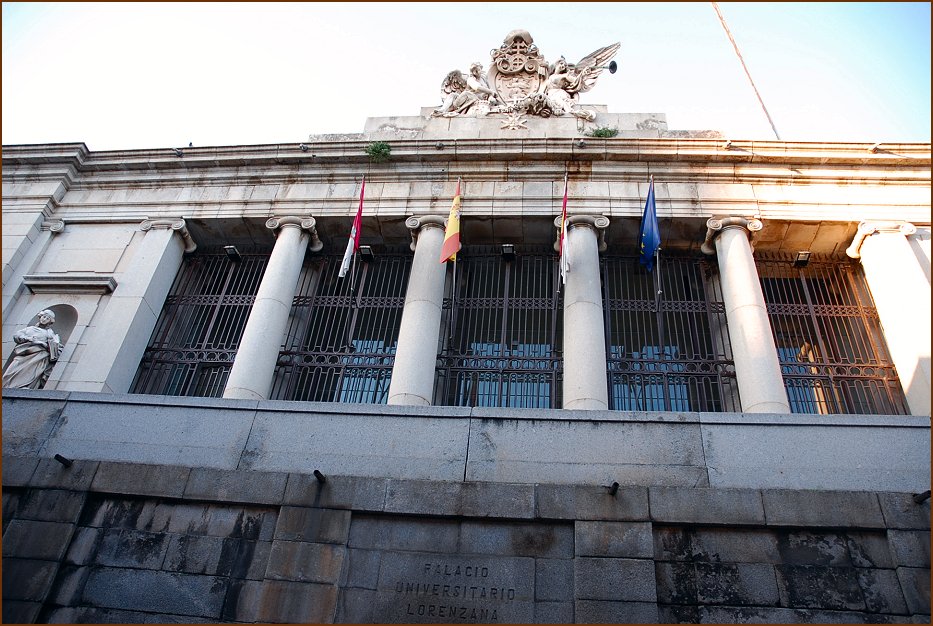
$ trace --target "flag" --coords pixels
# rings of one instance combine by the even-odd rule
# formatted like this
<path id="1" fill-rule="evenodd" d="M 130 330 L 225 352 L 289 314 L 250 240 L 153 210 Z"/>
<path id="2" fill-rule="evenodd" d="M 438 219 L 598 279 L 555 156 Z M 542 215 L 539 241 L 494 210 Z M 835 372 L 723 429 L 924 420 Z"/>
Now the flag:
<path id="1" fill-rule="evenodd" d="M 362 180 L 359 205 L 358 210 L 352 225 L 348 243 L 338 275 L 340 278 L 344 278 L 350 266 L 351 260 L 353 256 L 359 248 L 359 242 L 360 238 L 362 213 L 365 185 L 365 175 Z"/>
<path id="2" fill-rule="evenodd" d="M 656 253 L 660 246 L 659 224 L 657 219 L 653 180 L 653 175 L 650 179 L 649 188 L 640 229 L 640 243 L 639 260 L 641 264 L 645 265 L 650 273 L 653 269 Z"/>
<path id="3" fill-rule="evenodd" d="M 458 177 L 457 187 L 450 211 L 445 233 L 445 237 L 440 256 L 440 263 L 445 263 L 450 260 L 456 262 L 456 256 L 461 246 L 460 241 L 460 217 L 461 213 L 460 180 Z"/>
<path id="4" fill-rule="evenodd" d="M 559 258 L 560 262 L 559 266 L 562 283 L 566 285 L 566 277 L 570 270 L 571 261 L 570 260 L 570 249 L 567 231 L 568 224 L 567 219 L 568 183 L 566 172 L 565 175 L 565 182 L 562 207 L 559 247 Z"/>

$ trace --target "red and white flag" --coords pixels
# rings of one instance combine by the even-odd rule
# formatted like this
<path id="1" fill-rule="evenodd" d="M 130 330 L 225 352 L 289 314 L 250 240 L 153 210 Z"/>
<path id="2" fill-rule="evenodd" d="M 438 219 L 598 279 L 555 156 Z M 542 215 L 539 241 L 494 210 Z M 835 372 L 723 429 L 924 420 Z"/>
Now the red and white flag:
<path id="1" fill-rule="evenodd" d="M 566 278 L 571 266 L 569 239 L 567 233 L 568 225 L 567 214 L 568 184 L 567 175 L 565 172 L 565 182 L 562 207 L 559 248 L 559 258 L 560 262 L 559 267 L 562 284 L 566 284 Z"/>
<path id="2" fill-rule="evenodd" d="M 365 175 L 362 180 L 360 195 L 359 207 L 352 226 L 347 246 L 338 275 L 340 278 L 344 278 L 349 269 L 352 257 L 359 248 L 359 244 L 361 228 L 361 223 L 365 184 Z"/>

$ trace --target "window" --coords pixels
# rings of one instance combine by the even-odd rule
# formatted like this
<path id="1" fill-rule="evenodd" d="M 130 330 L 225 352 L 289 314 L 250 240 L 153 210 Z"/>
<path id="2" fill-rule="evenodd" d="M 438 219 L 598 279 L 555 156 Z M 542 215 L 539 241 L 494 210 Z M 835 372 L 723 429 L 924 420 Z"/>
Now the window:
<path id="1" fill-rule="evenodd" d="M 698 258 L 666 256 L 656 264 L 653 273 L 646 272 L 635 257 L 605 256 L 601 262 L 603 275 L 604 313 L 606 320 L 610 408 L 617 410 L 644 411 L 740 411 L 739 400 L 725 318 L 714 263 Z"/>
<path id="2" fill-rule="evenodd" d="M 516 254 L 504 258 L 499 247 L 465 246 L 458 255 L 455 280 L 452 264 L 448 263 L 449 291 L 442 328 L 442 348 L 438 358 L 438 381 L 434 404 L 453 406 L 532 408 L 560 408 L 561 321 L 562 312 L 558 305 L 557 286 L 557 258 L 552 249 L 515 246 Z"/>
<path id="3" fill-rule="evenodd" d="M 185 257 L 165 303 L 131 389 L 132 393 L 159 394 L 179 396 L 221 397 L 268 258 L 268 252 L 241 253 L 241 261 L 232 261 L 221 251 L 199 251 Z"/>
<path id="4" fill-rule="evenodd" d="M 859 266 L 852 262 L 811 258 L 810 264 L 801 268 L 794 267 L 791 259 L 774 255 L 761 258 L 756 262 L 792 412 L 826 414 L 903 414 L 907 412 L 903 393 L 894 367 L 889 357 L 875 307 Z"/>

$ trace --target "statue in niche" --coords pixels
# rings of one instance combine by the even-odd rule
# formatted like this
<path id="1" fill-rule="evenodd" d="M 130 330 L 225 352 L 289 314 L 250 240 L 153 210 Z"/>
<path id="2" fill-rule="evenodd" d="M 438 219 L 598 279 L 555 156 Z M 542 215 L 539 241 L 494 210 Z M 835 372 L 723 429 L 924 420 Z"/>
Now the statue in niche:
<path id="1" fill-rule="evenodd" d="M 450 71 L 442 84 L 442 106 L 434 111 L 434 115 L 449 117 L 462 116 L 484 116 L 492 113 L 530 115 L 544 117 L 569 115 L 590 121 L 595 119 L 595 112 L 579 106 L 579 94 L 593 88 L 599 75 L 621 47 L 616 43 L 601 48 L 588 55 L 575 64 L 570 64 L 562 57 L 549 66 L 527 31 L 519 29 L 509 33 L 499 48 L 491 50 L 492 61 L 488 74 L 483 75 L 481 63 L 471 64 L 470 77 L 465 78 L 459 70 Z"/>
<path id="2" fill-rule="evenodd" d="M 37 324 L 15 332 L 13 338 L 16 345 L 13 350 L 12 356 L 2 376 L 2 387 L 9 388 L 42 389 L 47 381 L 50 373 L 62 350 L 62 344 L 59 336 L 51 328 L 55 320 L 55 313 L 47 309 L 39 312 Z"/>

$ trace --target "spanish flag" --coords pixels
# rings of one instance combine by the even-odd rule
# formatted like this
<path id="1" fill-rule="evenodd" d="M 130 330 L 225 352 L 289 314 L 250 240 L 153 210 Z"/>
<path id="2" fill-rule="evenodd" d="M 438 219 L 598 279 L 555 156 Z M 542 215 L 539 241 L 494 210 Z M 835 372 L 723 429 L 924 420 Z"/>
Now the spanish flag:
<path id="1" fill-rule="evenodd" d="M 460 186 L 461 182 L 459 177 L 456 190 L 450 211 L 445 233 L 445 237 L 440 256 L 440 263 L 445 263 L 450 260 L 456 262 L 456 256 L 461 247 L 460 240 L 460 221 L 461 207 Z"/>

